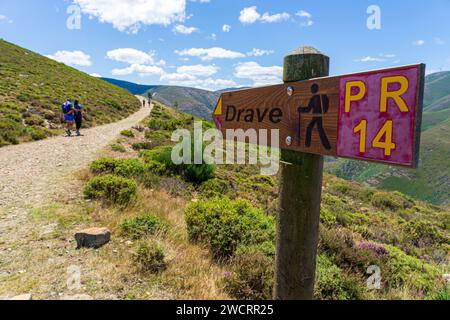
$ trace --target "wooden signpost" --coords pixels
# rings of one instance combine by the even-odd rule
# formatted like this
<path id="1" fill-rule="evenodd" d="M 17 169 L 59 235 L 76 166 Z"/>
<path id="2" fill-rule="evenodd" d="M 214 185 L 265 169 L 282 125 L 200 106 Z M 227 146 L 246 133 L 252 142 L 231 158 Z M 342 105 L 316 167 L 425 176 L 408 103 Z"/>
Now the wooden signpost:
<path id="1" fill-rule="evenodd" d="M 216 125 L 225 135 L 228 129 L 279 129 L 282 160 L 280 183 L 280 206 L 277 221 L 277 247 L 275 293 L 275 299 L 312 299 L 314 285 L 322 184 L 323 156 L 342 157 L 414 168 L 418 166 L 425 69 L 425 65 L 420 64 L 333 77 L 328 77 L 330 59 L 312 47 L 304 47 L 297 50 L 285 58 L 284 75 L 284 84 L 223 93 L 213 114 Z"/>
<path id="2" fill-rule="evenodd" d="M 335 77 L 329 77 L 265 87 L 223 93 L 216 111 L 213 116 L 217 126 L 223 131 L 230 129 L 280 129 L 281 148 L 302 152 L 322 155 L 358 159 L 416 168 L 418 161 L 418 145 L 420 134 L 422 106 L 422 96 L 424 73 L 424 65 L 413 65 L 402 67 Z"/>

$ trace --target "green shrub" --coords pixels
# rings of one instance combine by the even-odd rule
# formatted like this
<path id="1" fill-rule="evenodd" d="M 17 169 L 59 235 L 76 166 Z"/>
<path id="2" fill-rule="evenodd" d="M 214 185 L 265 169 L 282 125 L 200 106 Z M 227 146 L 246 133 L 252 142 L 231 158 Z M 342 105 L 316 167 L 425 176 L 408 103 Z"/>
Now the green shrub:
<path id="1" fill-rule="evenodd" d="M 337 219 L 336 220 L 336 215 L 333 214 L 328 210 L 324 208 L 321 208 L 321 212 L 320 217 L 321 222 L 327 225 L 332 225 L 336 223 Z"/>
<path id="2" fill-rule="evenodd" d="M 146 170 L 157 175 L 163 175 L 167 172 L 167 168 L 165 164 L 155 161 L 151 160 L 145 164 Z"/>
<path id="3" fill-rule="evenodd" d="M 158 162 L 164 165 L 168 172 L 176 173 L 180 173 L 182 170 L 182 166 L 175 165 L 172 160 L 172 147 L 166 146 L 158 147 L 152 150 L 141 151 L 140 155 L 146 163 L 151 163 Z"/>
<path id="4" fill-rule="evenodd" d="M 165 254 L 163 249 L 158 242 L 154 241 L 150 241 L 142 241 L 138 244 L 136 252 L 134 256 L 133 260 L 138 270 L 143 273 L 158 273 L 165 270 L 166 266 L 165 258 Z"/>
<path id="5" fill-rule="evenodd" d="M 315 289 L 314 295 L 317 300 L 355 300 L 364 299 L 364 292 L 365 290 L 361 283 L 360 279 L 350 277 L 343 272 L 328 256 L 324 254 L 320 254 L 317 258 L 317 265 Z"/>
<path id="6" fill-rule="evenodd" d="M 169 138 L 170 137 L 166 134 L 162 132 L 152 131 L 150 131 L 145 134 L 145 138 L 149 140 L 156 141 L 160 142 L 165 140 Z"/>
<path id="7" fill-rule="evenodd" d="M 32 116 L 25 119 L 25 124 L 29 126 L 42 126 L 44 124 L 44 120 L 40 117 L 35 115 L 32 115 Z"/>
<path id="8" fill-rule="evenodd" d="M 266 242 L 274 242 L 275 236 L 275 225 L 273 217 L 266 216 L 261 210 L 254 207 L 245 200 L 232 201 L 226 198 L 217 198 L 210 200 L 205 200 L 190 204 L 186 210 L 186 218 L 188 233 L 191 240 L 209 245 L 215 258 L 228 258 L 232 256 L 240 244 L 249 246 L 260 244 Z"/>
<path id="9" fill-rule="evenodd" d="M 214 165 L 207 164 L 203 163 L 205 164 L 192 164 L 187 166 L 185 170 L 185 177 L 187 181 L 197 184 L 200 184 L 204 182 L 213 178 L 215 173 L 215 169 L 216 169 Z"/>
<path id="10" fill-rule="evenodd" d="M 268 300 L 272 298 L 274 271 L 274 262 L 272 258 L 259 254 L 248 254 L 244 255 L 238 255 L 233 261 L 232 268 L 232 272 L 225 274 L 224 283 L 225 290 L 233 297 L 240 300 Z"/>
<path id="11" fill-rule="evenodd" d="M 126 148 L 123 145 L 119 144 L 113 144 L 111 147 L 112 150 L 116 152 L 124 153 L 126 152 Z"/>
<path id="12" fill-rule="evenodd" d="M 431 300 L 449 301 L 450 299 L 450 286 L 447 284 L 446 284 L 441 288 L 439 289 L 430 296 Z"/>
<path id="13" fill-rule="evenodd" d="M 416 288 L 416 289 L 428 292 L 432 291 L 436 286 L 436 281 L 441 275 L 441 271 L 436 267 L 426 263 L 415 257 L 410 256 L 396 247 L 389 245 L 385 245 L 390 254 L 387 265 L 390 271 L 384 273 L 387 284 L 391 287 L 397 287 L 403 285 Z"/>
<path id="14" fill-rule="evenodd" d="M 132 148 L 135 150 L 150 150 L 158 146 L 160 146 L 161 145 L 155 142 L 138 142 L 132 144 Z"/>
<path id="15" fill-rule="evenodd" d="M 134 138 L 135 136 L 135 134 L 130 130 L 123 130 L 120 134 L 123 136 L 131 138 Z"/>
<path id="16" fill-rule="evenodd" d="M 138 177 L 144 174 L 145 170 L 145 167 L 143 163 L 137 159 L 123 159 L 103 158 L 93 162 L 90 167 L 91 171 L 95 174 L 113 174 L 127 178 Z"/>
<path id="17" fill-rule="evenodd" d="M 114 170 L 114 174 L 117 175 L 128 178 L 137 177 L 143 175 L 145 171 L 145 167 L 143 163 L 137 159 L 127 159 L 123 160 L 118 160 L 116 161 L 116 165 Z"/>
<path id="18" fill-rule="evenodd" d="M 230 183 L 227 181 L 219 179 L 211 179 L 201 184 L 199 190 L 202 196 L 206 198 L 210 198 L 223 196 L 227 194 L 230 190 Z"/>
<path id="19" fill-rule="evenodd" d="M 344 226 L 348 226 L 361 225 L 369 222 L 369 218 L 365 215 L 360 213 L 356 213 L 345 211 L 343 212 L 338 212 L 336 215 L 336 220 L 340 225 Z"/>
<path id="20" fill-rule="evenodd" d="M 117 160 L 112 158 L 102 158 L 91 163 L 90 168 L 91 172 L 95 174 L 100 174 L 113 173 L 116 166 Z"/>
<path id="21" fill-rule="evenodd" d="M 135 181 L 126 178 L 110 175 L 101 176 L 95 177 L 88 182 L 84 188 L 83 192 L 86 197 L 92 199 L 97 199 L 110 202 L 115 204 L 122 205 L 128 205 L 133 200 L 134 200 L 137 194 L 137 185 Z"/>
<path id="22" fill-rule="evenodd" d="M 275 257 L 276 251 L 276 246 L 274 241 L 266 241 L 259 244 L 247 245 L 239 245 L 237 249 L 235 254 L 238 255 L 259 254 L 261 254 L 268 257 Z"/>
<path id="23" fill-rule="evenodd" d="M 34 126 L 32 127 L 28 127 L 27 126 L 26 131 L 31 137 L 34 141 L 42 140 L 47 138 L 51 133 L 42 128 Z"/>
<path id="24" fill-rule="evenodd" d="M 450 241 L 440 232 L 438 228 L 431 223 L 427 221 L 419 220 L 413 220 L 407 222 L 405 226 L 405 240 L 411 243 L 417 247 L 424 247 L 429 246 L 434 244 L 447 243 Z"/>
<path id="25" fill-rule="evenodd" d="M 161 178 L 157 175 L 151 172 L 147 171 L 137 180 L 145 187 L 145 188 L 150 189 L 156 188 L 160 186 L 161 182 Z"/>
<path id="26" fill-rule="evenodd" d="M 138 239 L 149 235 L 153 235 L 157 233 L 164 233 L 168 230 L 168 225 L 156 216 L 149 214 L 125 220 L 121 225 L 121 233 L 134 239 Z"/>
<path id="27" fill-rule="evenodd" d="M 371 201 L 374 206 L 379 208 L 382 209 L 386 209 L 390 210 L 395 211 L 399 210 L 402 206 L 400 202 L 394 197 L 392 193 L 386 192 L 376 192 L 373 196 Z"/>

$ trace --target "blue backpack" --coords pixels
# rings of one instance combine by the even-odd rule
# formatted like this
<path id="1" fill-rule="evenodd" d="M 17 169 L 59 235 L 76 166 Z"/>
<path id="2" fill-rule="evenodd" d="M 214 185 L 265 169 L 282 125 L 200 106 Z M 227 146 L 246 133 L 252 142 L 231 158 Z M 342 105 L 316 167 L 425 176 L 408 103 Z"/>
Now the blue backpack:
<path id="1" fill-rule="evenodd" d="M 62 110 L 64 114 L 65 114 L 69 113 L 72 109 L 72 105 L 71 104 L 66 102 L 66 104 L 65 102 L 62 106 Z"/>

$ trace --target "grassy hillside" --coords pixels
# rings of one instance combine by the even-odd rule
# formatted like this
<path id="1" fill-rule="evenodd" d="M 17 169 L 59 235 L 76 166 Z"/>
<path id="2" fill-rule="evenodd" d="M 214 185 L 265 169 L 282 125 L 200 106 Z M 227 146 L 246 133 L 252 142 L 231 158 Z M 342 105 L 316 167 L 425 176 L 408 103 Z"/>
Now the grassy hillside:
<path id="1" fill-rule="evenodd" d="M 446 71 L 444 72 L 440 72 L 429 75 L 426 77 L 426 81 L 424 101 L 424 106 L 426 111 L 438 111 L 449 108 L 450 104 L 450 71 Z"/>
<path id="2" fill-rule="evenodd" d="M 80 100 L 87 110 L 85 125 L 88 127 L 116 121 L 130 114 L 139 109 L 140 104 L 136 98 L 127 91 L 47 58 L 2 40 L 0 41 L 0 146 L 41 139 L 59 133 L 61 126 L 59 118 L 61 104 L 69 97 Z"/>
<path id="3" fill-rule="evenodd" d="M 103 80 L 121 87 L 128 90 L 134 94 L 138 94 L 145 95 L 148 91 L 154 95 L 154 100 L 178 110 L 195 116 L 203 119 L 210 120 L 212 111 L 215 107 L 220 96 L 220 92 L 215 92 L 188 87 L 172 86 L 151 86 L 139 85 L 134 83 L 112 79 L 103 78 Z"/>
<path id="4" fill-rule="evenodd" d="M 120 298 L 151 299 L 163 296 L 170 299 L 270 299 L 272 294 L 275 245 L 275 219 L 278 197 L 278 181 L 276 177 L 260 176 L 258 166 L 242 165 L 221 165 L 213 167 L 207 165 L 175 166 L 170 159 L 171 146 L 170 135 L 175 127 L 193 129 L 193 117 L 156 105 L 151 118 L 143 122 L 142 127 L 127 133 L 112 145 L 108 157 L 94 162 L 84 177 L 86 181 L 85 196 L 97 201 L 88 202 L 80 201 L 75 206 L 85 219 L 110 227 L 116 244 L 129 242 L 131 246 L 117 245 L 109 258 L 117 267 L 117 273 L 111 286 L 121 288 Z M 327 175 L 324 180 L 315 299 L 335 300 L 380 299 L 450 299 L 450 292 L 443 275 L 449 272 L 448 267 L 450 212 L 446 209 L 420 202 L 397 192 L 383 192 Z M 380 291 L 367 288 L 367 268 L 372 265 L 380 267 L 382 280 Z M 87 288 L 95 293 L 96 286 Z M 103 256 L 112 251 L 105 249 Z"/>
<path id="5" fill-rule="evenodd" d="M 338 159 L 327 163 L 327 170 L 332 173 L 342 178 L 354 180 L 387 190 L 397 190 L 418 199 L 437 204 L 450 204 L 450 198 L 450 72 L 441 72 L 427 76 L 426 80 L 425 101 L 425 111 L 423 115 L 420 162 L 418 170 L 411 170 L 350 160 Z"/>
<path id="6" fill-rule="evenodd" d="M 177 110 L 190 114 L 203 119 L 211 120 L 211 114 L 216 105 L 220 95 L 219 93 L 198 89 L 185 87 L 167 86 L 159 86 L 148 90 L 154 95 L 154 99 Z"/>

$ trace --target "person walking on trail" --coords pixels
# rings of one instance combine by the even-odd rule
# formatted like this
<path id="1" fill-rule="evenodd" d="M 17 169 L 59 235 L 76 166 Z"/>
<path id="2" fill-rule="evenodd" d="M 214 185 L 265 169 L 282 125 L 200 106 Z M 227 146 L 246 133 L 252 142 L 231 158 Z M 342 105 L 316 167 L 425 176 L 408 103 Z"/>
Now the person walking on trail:
<path id="1" fill-rule="evenodd" d="M 77 136 L 81 136 L 80 130 L 82 126 L 84 109 L 83 108 L 83 107 L 77 99 L 74 103 L 74 118 L 76 126 L 76 132 Z"/>
<path id="2" fill-rule="evenodd" d="M 63 120 L 66 124 L 66 133 L 69 138 L 72 134 L 72 130 L 74 122 L 74 107 L 70 98 L 68 98 L 66 102 L 61 107 L 63 115 Z"/>

